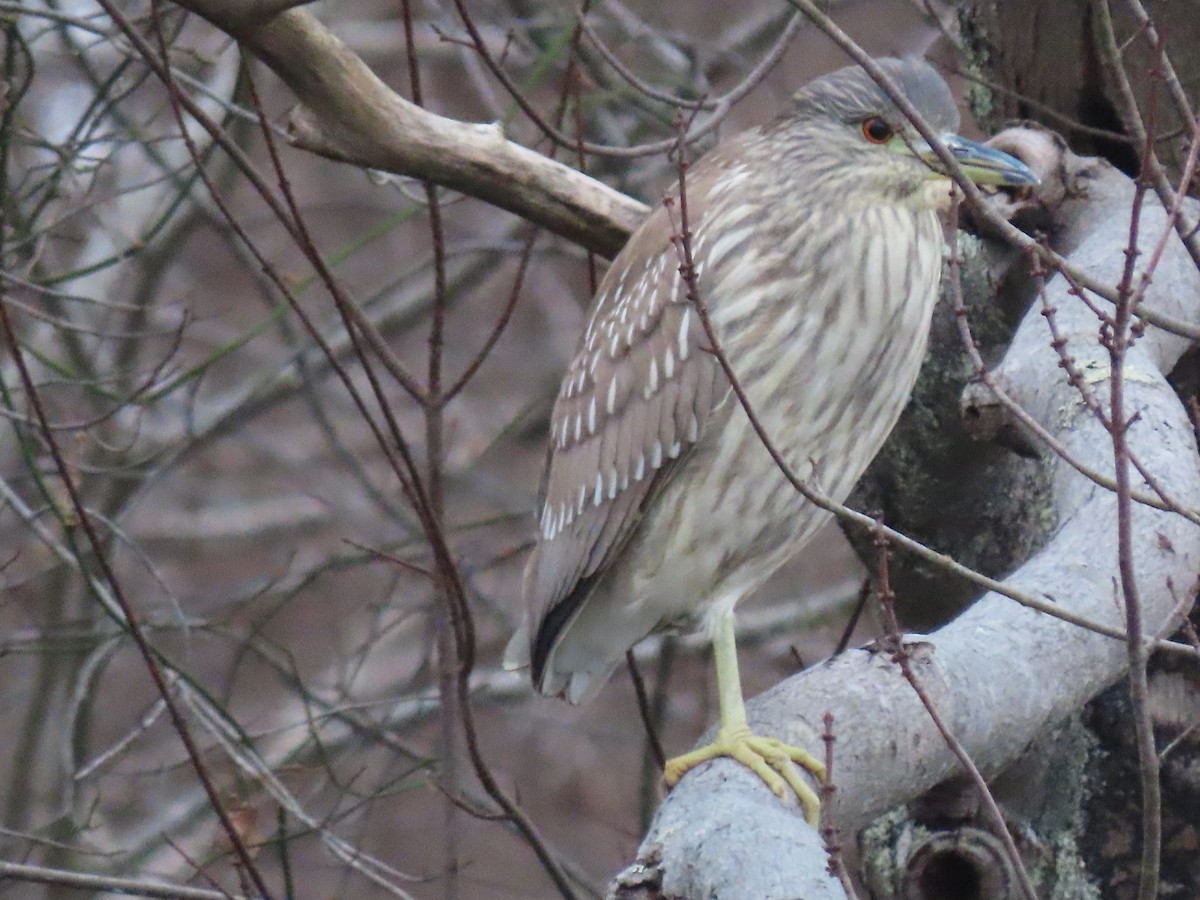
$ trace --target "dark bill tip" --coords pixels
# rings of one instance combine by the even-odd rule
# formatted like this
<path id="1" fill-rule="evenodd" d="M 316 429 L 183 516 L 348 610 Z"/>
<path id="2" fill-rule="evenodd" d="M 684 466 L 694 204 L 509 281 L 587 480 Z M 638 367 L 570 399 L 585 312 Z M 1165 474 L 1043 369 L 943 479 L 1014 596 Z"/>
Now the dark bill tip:
<path id="1" fill-rule="evenodd" d="M 954 134 L 944 134 L 939 137 L 956 159 L 968 177 L 977 184 L 1018 187 L 1038 185 L 1040 180 L 1031 169 L 1014 156 Z M 922 142 L 913 145 L 913 152 L 935 171 L 945 174 L 945 167 L 927 143 Z"/>

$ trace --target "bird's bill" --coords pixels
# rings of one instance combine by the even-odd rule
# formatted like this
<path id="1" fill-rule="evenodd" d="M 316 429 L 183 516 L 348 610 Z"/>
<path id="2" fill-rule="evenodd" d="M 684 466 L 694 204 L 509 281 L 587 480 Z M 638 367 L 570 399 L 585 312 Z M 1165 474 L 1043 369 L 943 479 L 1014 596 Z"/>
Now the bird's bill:
<path id="1" fill-rule="evenodd" d="M 1019 187 L 1038 185 L 1039 179 L 1029 167 L 1011 155 L 952 133 L 939 135 L 941 141 L 956 159 L 966 175 L 976 184 Z M 928 143 L 924 141 L 909 143 L 896 148 L 914 154 L 939 174 L 946 174 L 945 166 Z"/>

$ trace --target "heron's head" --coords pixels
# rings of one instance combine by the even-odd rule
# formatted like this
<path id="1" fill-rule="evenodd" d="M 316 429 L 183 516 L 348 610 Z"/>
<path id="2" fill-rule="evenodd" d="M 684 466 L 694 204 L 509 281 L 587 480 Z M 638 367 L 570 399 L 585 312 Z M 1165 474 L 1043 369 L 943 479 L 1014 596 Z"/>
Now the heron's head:
<path id="1" fill-rule="evenodd" d="M 837 202 L 909 202 L 921 205 L 936 204 L 945 199 L 948 178 L 937 155 L 880 87 L 860 67 L 852 66 L 828 74 L 809 83 L 794 96 L 793 108 L 775 124 L 795 137 L 796 163 L 809 171 L 797 173 L 812 185 L 812 190 L 826 190 Z M 955 156 L 967 175 L 977 184 L 1016 186 L 1034 185 L 1038 180 L 1032 171 L 1014 157 L 958 136 L 959 114 L 948 85 L 929 64 L 917 58 L 881 59 L 879 64 Z"/>

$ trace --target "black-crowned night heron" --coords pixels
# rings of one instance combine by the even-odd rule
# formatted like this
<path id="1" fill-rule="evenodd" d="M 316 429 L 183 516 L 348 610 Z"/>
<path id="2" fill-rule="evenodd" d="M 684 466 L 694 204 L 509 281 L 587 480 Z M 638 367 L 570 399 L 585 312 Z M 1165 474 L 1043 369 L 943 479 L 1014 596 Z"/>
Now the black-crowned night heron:
<path id="1" fill-rule="evenodd" d="M 669 786 L 701 761 L 728 755 L 750 767 L 781 797 L 793 789 L 814 821 L 818 799 L 793 762 L 821 777 L 822 765 L 806 751 L 752 734 L 747 725 L 736 660 L 733 608 L 797 551 L 828 518 L 787 483 L 730 388 L 686 292 L 670 214 L 660 206 L 633 235 L 606 274 L 555 404 L 540 531 L 524 577 L 525 620 L 505 655 L 509 667 L 530 664 L 535 688 L 580 703 L 598 690 L 634 643 L 658 629 L 702 626 L 713 638 L 721 721 L 715 742 L 670 761 L 664 775 Z M 931 150 L 882 91 L 860 68 L 850 67 L 815 80 L 796 94 L 790 109 L 775 121 L 725 142 L 692 168 L 686 182 L 698 293 L 707 306 L 722 349 L 772 442 L 799 476 L 812 480 L 833 501 L 842 502 L 886 438 L 907 401 L 922 360 L 942 266 L 943 228 L 938 215 L 948 204 L 950 184 Z M 880 62 L 977 183 L 1029 185 L 1037 180 L 1018 160 L 951 134 L 960 119 L 948 86 L 930 66 L 916 58 Z"/>

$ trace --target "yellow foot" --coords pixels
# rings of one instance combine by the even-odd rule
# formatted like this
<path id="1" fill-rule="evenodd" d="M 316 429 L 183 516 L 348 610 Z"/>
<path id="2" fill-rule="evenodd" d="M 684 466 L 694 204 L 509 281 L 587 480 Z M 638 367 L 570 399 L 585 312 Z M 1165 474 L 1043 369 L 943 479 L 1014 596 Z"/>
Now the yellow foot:
<path id="1" fill-rule="evenodd" d="M 807 751 L 784 743 L 774 738 L 756 736 L 744 725 L 720 729 L 713 742 L 690 752 L 670 759 L 665 764 L 664 779 L 669 789 L 673 787 L 686 772 L 703 762 L 719 757 L 729 757 L 743 764 L 757 774 L 777 796 L 783 799 L 790 789 L 799 799 L 809 823 L 815 826 L 818 820 L 820 802 L 816 793 L 798 771 L 796 764 L 811 772 L 822 783 L 825 777 L 825 766 Z"/>

